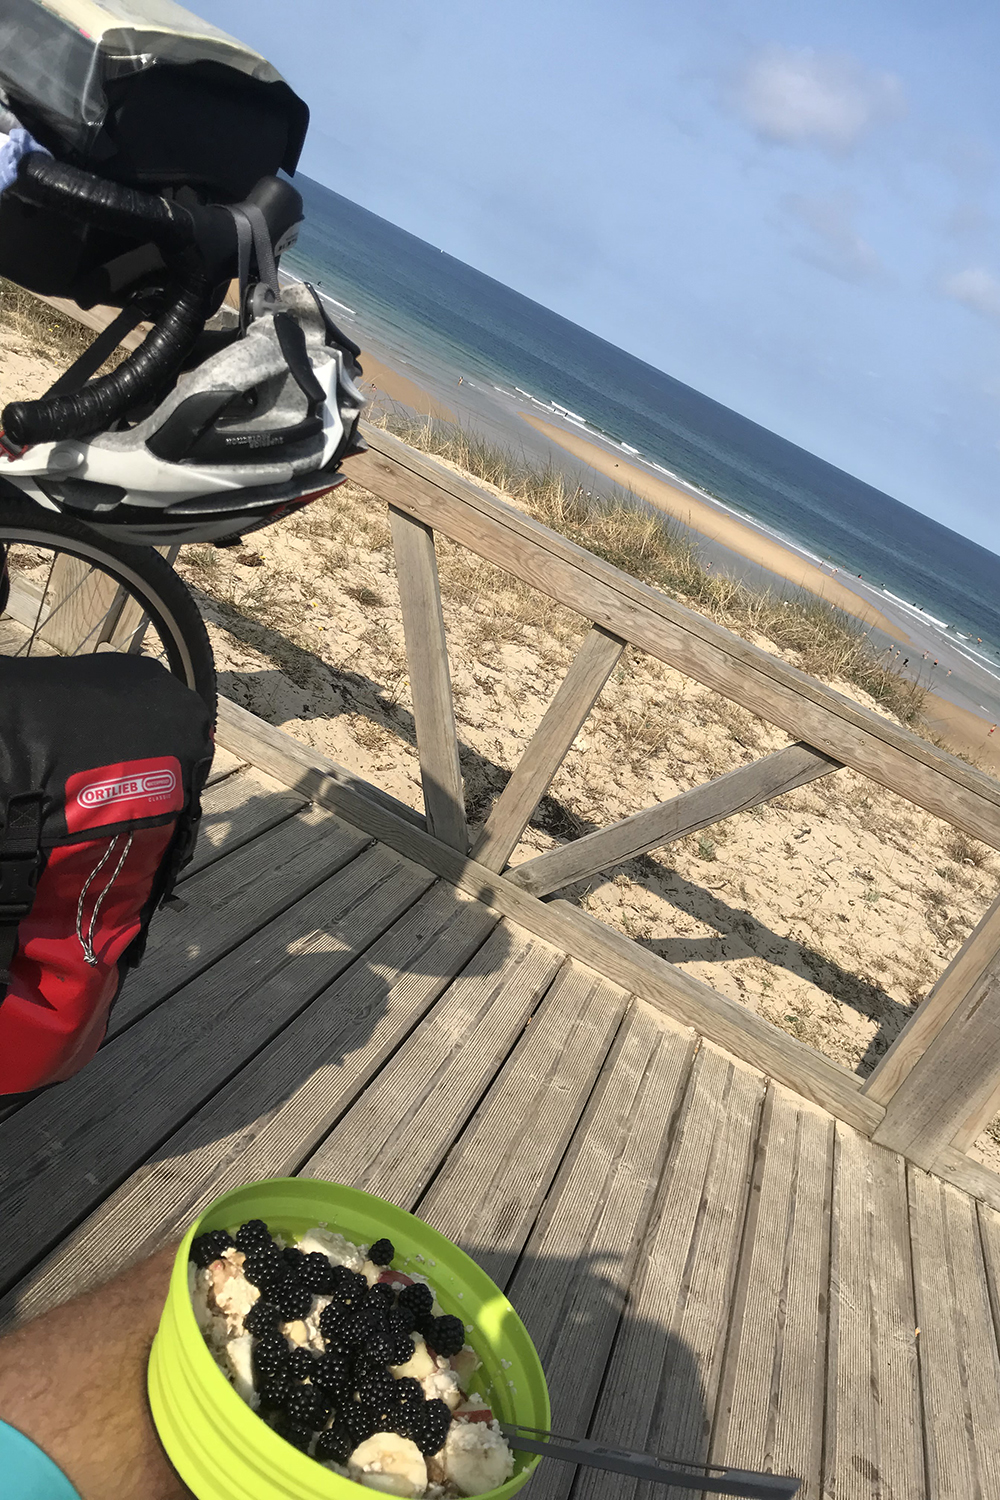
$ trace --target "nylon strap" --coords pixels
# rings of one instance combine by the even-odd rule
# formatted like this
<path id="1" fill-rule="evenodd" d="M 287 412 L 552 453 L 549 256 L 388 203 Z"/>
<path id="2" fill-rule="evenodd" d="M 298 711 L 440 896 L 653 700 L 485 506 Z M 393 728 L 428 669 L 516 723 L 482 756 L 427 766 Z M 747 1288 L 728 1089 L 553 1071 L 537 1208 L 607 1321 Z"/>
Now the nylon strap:
<path id="1" fill-rule="evenodd" d="M 234 220 L 237 234 L 238 260 L 238 273 L 240 293 L 240 335 L 245 335 L 247 323 L 247 289 L 249 285 L 251 246 L 256 263 L 257 283 L 269 293 L 268 303 L 276 302 L 280 296 L 280 289 L 270 233 L 263 213 L 257 205 L 248 203 L 226 206 Z M 252 310 L 257 313 L 265 309 L 256 305 Z"/>
<path id="2" fill-rule="evenodd" d="M 124 308 L 112 322 L 99 334 L 95 340 L 61 376 L 45 391 L 45 398 L 79 391 L 119 345 L 124 337 L 135 328 L 142 318 L 142 313 L 137 306 L 132 305 Z"/>
<path id="3" fill-rule="evenodd" d="M 237 236 L 238 258 L 238 269 L 237 276 L 239 291 L 239 325 L 241 337 L 245 335 L 247 323 L 246 296 L 249 281 L 250 259 L 253 235 L 250 223 L 242 212 L 230 206 L 229 210 L 233 218 Z"/>

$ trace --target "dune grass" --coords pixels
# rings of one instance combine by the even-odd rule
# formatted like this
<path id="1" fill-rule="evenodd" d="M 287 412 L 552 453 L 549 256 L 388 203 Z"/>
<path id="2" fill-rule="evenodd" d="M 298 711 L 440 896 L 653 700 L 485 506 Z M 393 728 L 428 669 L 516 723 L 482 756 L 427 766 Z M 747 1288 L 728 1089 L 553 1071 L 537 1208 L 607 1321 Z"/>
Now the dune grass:
<path id="1" fill-rule="evenodd" d="M 431 419 L 408 417 L 397 412 L 375 412 L 371 419 L 416 449 L 441 458 L 500 491 L 545 524 L 619 568 L 747 638 L 762 637 L 795 656 L 798 667 L 824 681 L 845 681 L 859 687 L 907 726 L 920 724 L 925 690 L 886 664 L 885 655 L 860 621 L 815 596 L 789 586 L 787 591 L 758 590 L 704 567 L 688 534 L 628 491 L 612 487 L 604 496 L 573 484 L 556 468 L 535 465 L 461 427 Z"/>

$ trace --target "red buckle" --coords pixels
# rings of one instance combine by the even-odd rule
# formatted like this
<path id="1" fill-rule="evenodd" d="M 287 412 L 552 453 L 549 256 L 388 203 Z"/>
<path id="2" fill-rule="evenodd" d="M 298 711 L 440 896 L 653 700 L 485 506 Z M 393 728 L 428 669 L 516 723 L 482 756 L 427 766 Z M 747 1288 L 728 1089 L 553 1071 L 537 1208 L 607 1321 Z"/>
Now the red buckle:
<path id="1" fill-rule="evenodd" d="M 2 429 L 0 429 L 0 454 L 9 461 L 14 461 L 22 457 L 28 452 L 31 445 L 27 444 L 17 448 L 13 447 L 10 441 Z"/>

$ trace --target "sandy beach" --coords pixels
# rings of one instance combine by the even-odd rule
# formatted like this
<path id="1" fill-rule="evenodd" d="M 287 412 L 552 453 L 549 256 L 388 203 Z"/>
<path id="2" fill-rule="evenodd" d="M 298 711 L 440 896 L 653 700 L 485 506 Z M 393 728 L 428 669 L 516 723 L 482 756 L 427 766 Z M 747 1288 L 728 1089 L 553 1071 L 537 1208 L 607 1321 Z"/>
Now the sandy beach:
<path id="1" fill-rule="evenodd" d="M 826 570 L 708 502 L 653 476 L 592 441 L 523 411 L 524 420 L 595 473 L 625 488 L 699 534 L 713 540 L 780 579 L 811 592 L 896 641 L 917 660 L 921 644 L 899 624 Z M 926 730 L 956 752 L 971 757 L 994 775 L 1000 775 L 1000 730 L 991 736 L 992 721 L 949 701 L 941 692 L 927 691 Z"/>
<path id="2" fill-rule="evenodd" d="M 829 603 L 908 645 L 910 639 L 901 628 L 822 568 L 814 564 L 717 507 L 649 474 L 624 458 L 617 458 L 598 444 L 522 411 L 520 417 L 594 471 L 640 497 L 680 522 L 792 584 L 826 599 Z"/>
<path id="3" fill-rule="evenodd" d="M 381 395 L 417 414 L 456 424 L 458 418 L 454 412 L 413 380 L 380 360 L 367 349 L 362 349 L 361 360 L 364 376 L 361 386 L 365 395 L 376 403 Z"/>

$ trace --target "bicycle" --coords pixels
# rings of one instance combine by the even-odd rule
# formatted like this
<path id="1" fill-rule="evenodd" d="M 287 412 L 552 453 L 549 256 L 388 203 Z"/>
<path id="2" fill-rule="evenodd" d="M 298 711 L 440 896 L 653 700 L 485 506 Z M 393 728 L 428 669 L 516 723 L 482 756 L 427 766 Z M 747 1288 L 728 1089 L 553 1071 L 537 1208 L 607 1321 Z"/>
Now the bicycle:
<path id="1" fill-rule="evenodd" d="M 342 482 L 341 461 L 363 448 L 356 425 L 365 401 L 357 387 L 359 348 L 333 324 L 317 293 L 306 284 L 279 287 L 276 264 L 302 222 L 302 198 L 288 182 L 268 175 L 238 204 L 181 202 L 124 187 L 35 151 L 22 157 L 15 182 L 0 198 L 0 237 L 7 195 L 43 214 L 83 224 L 106 242 L 151 246 L 160 264 L 151 278 L 148 255 L 135 284 L 115 288 L 123 312 L 42 398 L 5 406 L 0 435 L 0 652 L 20 654 L 120 650 L 154 655 L 215 707 L 215 678 L 210 643 L 196 604 L 171 565 L 183 542 L 229 543 L 306 505 Z M 144 318 L 153 324 L 143 343 L 111 373 L 93 377 L 122 336 Z M 239 321 L 234 330 L 206 330 L 205 325 L 233 279 L 241 286 Z"/>

